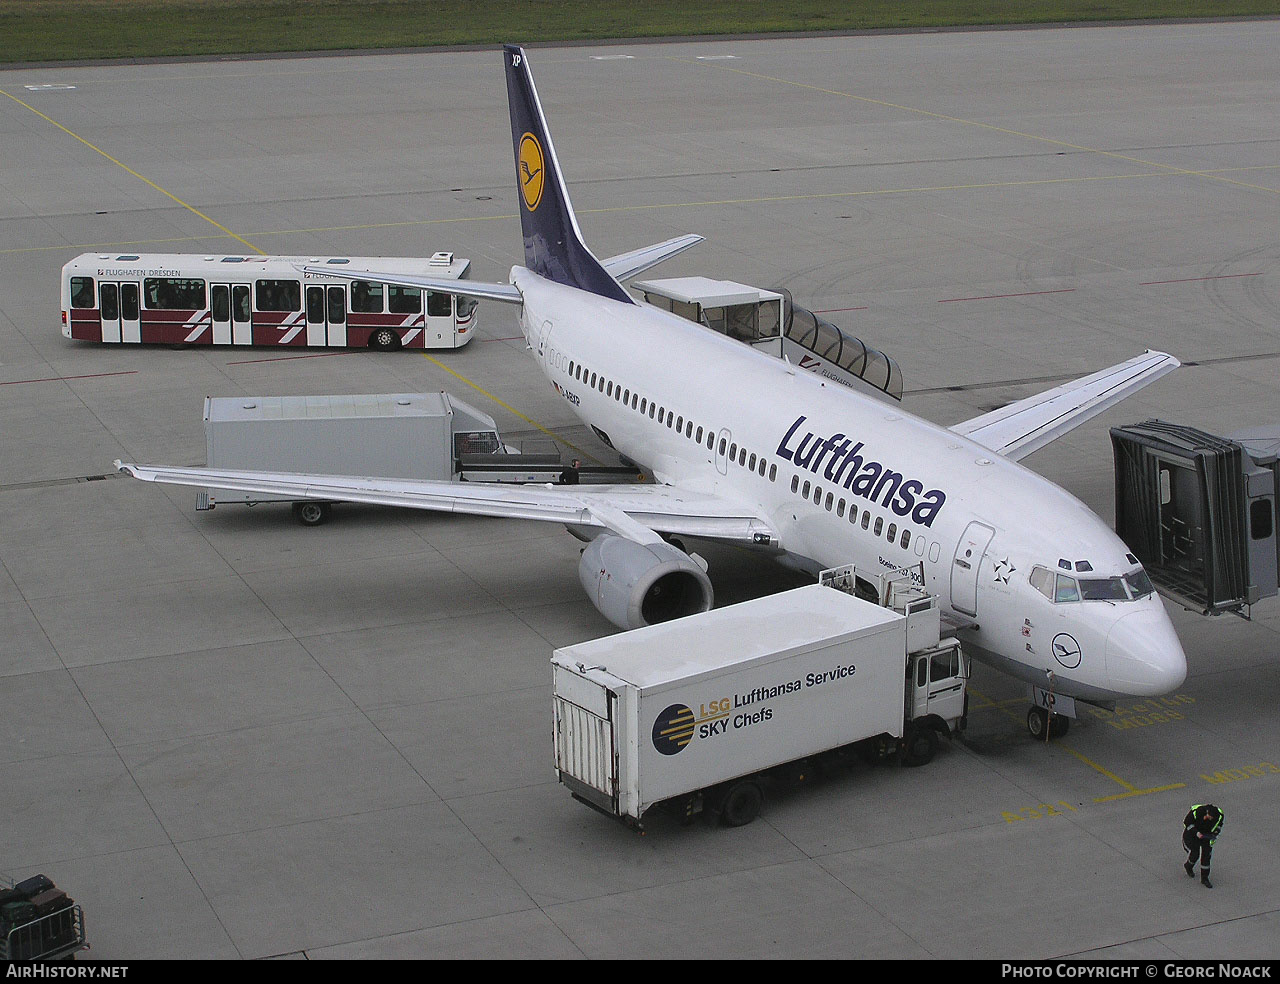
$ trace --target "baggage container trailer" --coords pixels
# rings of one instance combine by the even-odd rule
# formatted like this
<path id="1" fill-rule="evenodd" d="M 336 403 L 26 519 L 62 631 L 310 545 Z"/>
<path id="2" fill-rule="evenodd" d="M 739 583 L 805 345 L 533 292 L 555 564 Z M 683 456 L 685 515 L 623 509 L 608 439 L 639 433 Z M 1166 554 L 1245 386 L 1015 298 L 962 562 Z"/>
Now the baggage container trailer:
<path id="1" fill-rule="evenodd" d="M 206 398 L 204 409 L 208 467 L 226 470 L 278 472 L 446 481 L 458 478 L 462 460 L 486 456 L 515 465 L 519 455 L 506 455 L 493 418 L 448 393 Z M 289 502 L 288 497 L 212 488 L 198 492 L 196 510 L 207 510 L 226 503 Z M 318 525 L 330 517 L 330 503 L 310 500 L 294 503 L 294 515 L 305 525 Z"/>
<path id="2" fill-rule="evenodd" d="M 736 827 L 755 818 L 770 785 L 858 757 L 871 761 L 896 753 L 905 764 L 920 765 L 932 760 L 940 738 L 964 727 L 968 664 L 957 640 L 940 638 L 938 602 L 904 576 L 880 594 L 892 608 L 862 600 L 827 584 L 806 586 L 767 597 L 558 649 L 553 656 L 554 749 L 556 774 L 577 799 L 638 828 L 652 809 L 665 806 L 687 819 L 700 812 Z"/>

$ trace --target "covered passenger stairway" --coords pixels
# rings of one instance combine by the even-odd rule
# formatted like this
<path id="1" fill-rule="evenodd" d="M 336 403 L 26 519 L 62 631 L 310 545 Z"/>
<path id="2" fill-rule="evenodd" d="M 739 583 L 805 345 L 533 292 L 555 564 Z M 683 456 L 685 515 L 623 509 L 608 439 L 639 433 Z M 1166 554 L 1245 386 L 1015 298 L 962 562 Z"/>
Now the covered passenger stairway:
<path id="1" fill-rule="evenodd" d="M 1141 562 L 1161 593 L 1202 614 L 1246 613 L 1253 603 L 1276 595 L 1280 555 L 1276 532 L 1276 492 L 1280 485 L 1280 426 L 1222 438 L 1186 426 L 1154 420 L 1111 430 L 1115 463 L 1116 531 Z"/>
<path id="2" fill-rule="evenodd" d="M 765 290 L 741 284 L 698 277 L 640 281 L 633 285 L 648 303 L 791 362 L 797 366 L 855 389 L 901 400 L 903 387 L 898 363 L 809 310 L 795 305 L 788 290 Z"/>

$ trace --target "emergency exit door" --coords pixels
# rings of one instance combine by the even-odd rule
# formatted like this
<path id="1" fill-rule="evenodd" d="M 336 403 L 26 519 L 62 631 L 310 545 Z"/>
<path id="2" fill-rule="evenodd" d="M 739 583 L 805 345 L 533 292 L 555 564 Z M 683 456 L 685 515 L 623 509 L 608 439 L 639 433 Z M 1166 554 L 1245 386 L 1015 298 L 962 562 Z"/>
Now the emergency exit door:
<path id="1" fill-rule="evenodd" d="M 986 548 L 994 535 L 994 529 L 975 520 L 967 526 L 958 544 L 953 561 L 950 582 L 951 607 L 972 617 L 977 615 L 977 595 L 979 571 Z"/>
<path id="2" fill-rule="evenodd" d="M 347 343 L 346 288 L 342 286 L 309 285 L 306 294 L 306 318 L 307 344 L 311 346 L 345 347 Z"/>

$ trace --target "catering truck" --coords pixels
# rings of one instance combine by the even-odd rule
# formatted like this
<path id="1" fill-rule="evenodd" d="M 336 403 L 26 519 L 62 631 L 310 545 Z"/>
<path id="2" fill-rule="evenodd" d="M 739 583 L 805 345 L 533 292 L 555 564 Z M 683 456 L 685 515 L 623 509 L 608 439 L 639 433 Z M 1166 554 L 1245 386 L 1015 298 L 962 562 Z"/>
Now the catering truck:
<path id="1" fill-rule="evenodd" d="M 957 640 L 941 638 L 938 599 L 922 590 L 909 572 L 879 579 L 879 604 L 859 599 L 838 586 L 855 584 L 851 567 L 823 574 L 825 582 L 559 649 L 553 654 L 554 752 L 557 777 L 581 801 L 638 828 L 654 807 L 671 807 L 683 820 L 700 813 L 734 827 L 754 820 L 769 788 L 860 758 L 871 762 L 894 754 L 907 766 L 930 762 L 942 736 L 964 727 L 968 664 Z"/>

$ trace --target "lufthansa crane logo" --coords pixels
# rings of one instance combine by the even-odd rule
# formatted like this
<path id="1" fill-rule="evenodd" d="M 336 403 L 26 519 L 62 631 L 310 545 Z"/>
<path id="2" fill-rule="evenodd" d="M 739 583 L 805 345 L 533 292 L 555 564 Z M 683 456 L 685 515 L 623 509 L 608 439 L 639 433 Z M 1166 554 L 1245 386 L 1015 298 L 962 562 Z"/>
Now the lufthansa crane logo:
<path id="1" fill-rule="evenodd" d="M 1081 647 L 1075 638 L 1066 632 L 1055 635 L 1051 643 L 1051 650 L 1056 660 L 1062 665 L 1067 668 L 1073 669 L 1079 666 L 1081 662 Z"/>
<path id="2" fill-rule="evenodd" d="M 520 140 L 518 156 L 518 177 L 523 200 L 529 211 L 536 211 L 543 193 L 545 175 L 543 150 L 538 140 L 532 133 L 526 132 Z"/>
<path id="3" fill-rule="evenodd" d="M 677 754 L 692 740 L 695 730 L 695 715 L 691 708 L 682 704 L 674 704 L 663 710 L 658 716 L 653 726 L 652 737 L 653 744 L 658 752 L 668 756 Z"/>

